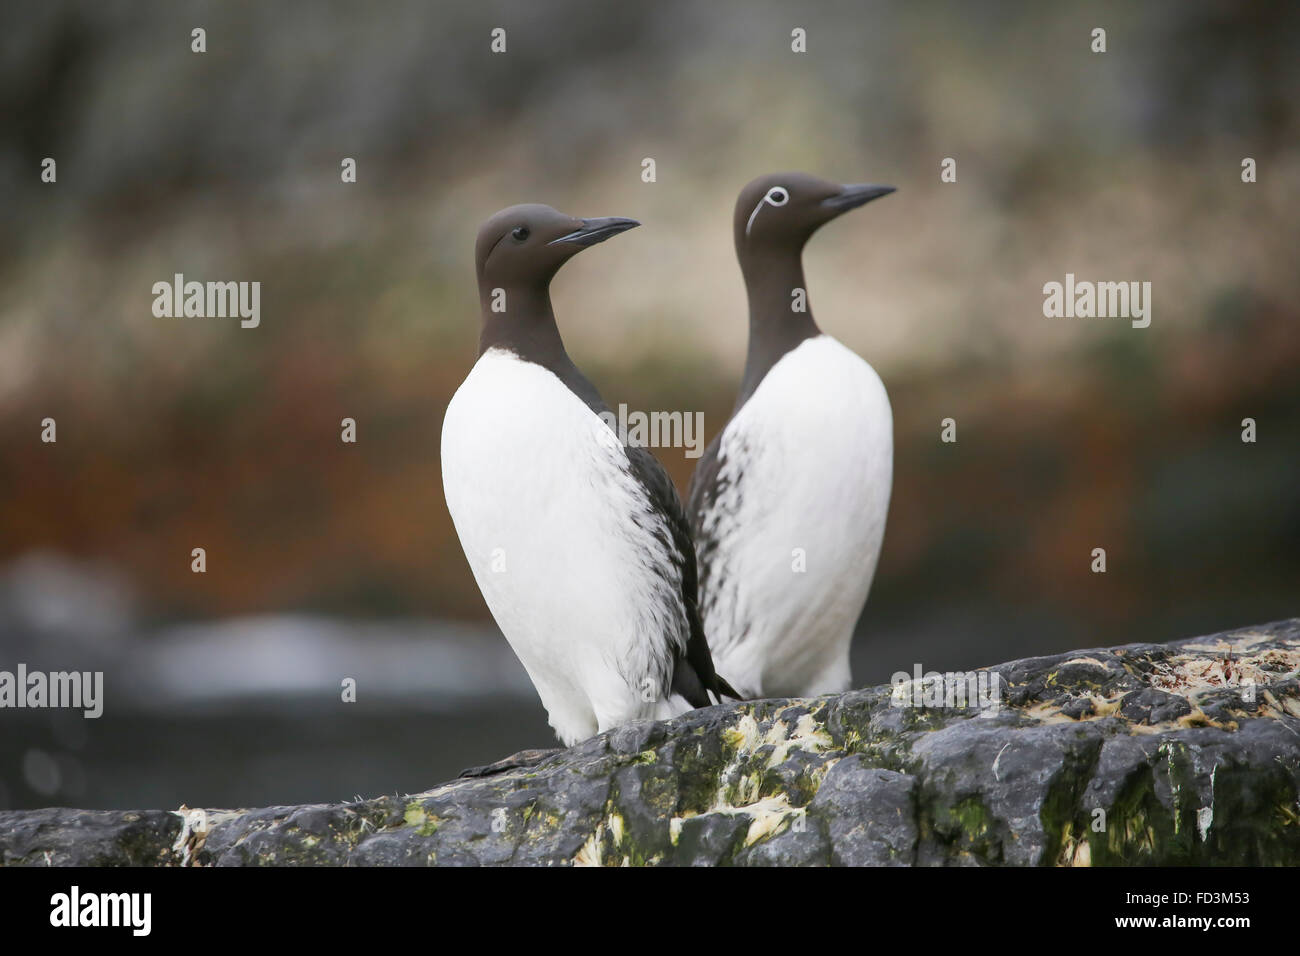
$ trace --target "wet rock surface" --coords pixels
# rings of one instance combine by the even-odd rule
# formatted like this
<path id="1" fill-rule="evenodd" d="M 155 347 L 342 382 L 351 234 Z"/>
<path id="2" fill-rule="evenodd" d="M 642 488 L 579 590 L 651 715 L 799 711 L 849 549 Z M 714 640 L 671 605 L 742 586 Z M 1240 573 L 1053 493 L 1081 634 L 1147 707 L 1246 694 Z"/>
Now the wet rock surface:
<path id="1" fill-rule="evenodd" d="M 634 723 L 520 767 L 451 781 L 426 792 L 339 804 L 245 810 L 103 811 L 52 809 L 0 813 L 0 863 L 7 865 L 967 865 L 1298 864 L 1300 853 L 1300 618 L 1162 645 L 1140 644 L 1022 660 L 987 669 L 1000 680 L 1000 705 L 981 709 L 951 701 L 919 707 L 911 686 L 869 688 L 811 700 L 768 700 L 699 710 L 667 723 Z"/>

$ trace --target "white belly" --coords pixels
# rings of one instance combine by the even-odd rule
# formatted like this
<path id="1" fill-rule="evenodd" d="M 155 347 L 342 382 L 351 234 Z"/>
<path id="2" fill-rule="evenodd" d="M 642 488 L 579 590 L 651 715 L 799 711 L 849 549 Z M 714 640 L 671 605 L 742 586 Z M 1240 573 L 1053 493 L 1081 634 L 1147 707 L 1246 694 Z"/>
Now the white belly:
<path id="1" fill-rule="evenodd" d="M 719 494 L 703 521 L 704 533 L 717 542 L 701 602 L 704 624 L 718 672 L 743 693 L 765 696 L 807 696 L 849 689 L 849 644 L 873 577 L 882 543 L 892 479 L 892 414 L 884 386 L 870 365 L 832 338 L 824 335 L 807 340 L 776 363 L 723 433 L 719 450 Z"/>
<path id="2" fill-rule="evenodd" d="M 669 642 L 684 642 L 686 623 L 679 582 L 664 545 L 634 515 L 644 514 L 650 505 L 640 485 L 628 471 L 626 453 L 613 432 L 550 371 L 498 349 L 483 354 L 448 406 L 442 433 L 442 472 L 447 504 L 474 577 L 497 623 L 531 677 L 557 734 L 566 746 L 630 719 L 654 716 L 657 700 L 665 699 L 673 670 Z"/>

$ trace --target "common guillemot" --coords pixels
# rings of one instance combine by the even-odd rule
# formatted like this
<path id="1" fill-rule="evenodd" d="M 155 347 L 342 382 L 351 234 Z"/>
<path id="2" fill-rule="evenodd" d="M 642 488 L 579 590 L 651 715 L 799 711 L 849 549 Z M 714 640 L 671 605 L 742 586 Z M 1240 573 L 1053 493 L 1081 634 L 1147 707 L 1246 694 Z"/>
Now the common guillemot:
<path id="1" fill-rule="evenodd" d="M 717 668 L 744 696 L 809 696 L 844 691 L 850 687 L 849 648 L 854 627 L 865 603 L 881 547 L 892 478 L 892 413 L 884 386 L 870 364 L 818 328 L 808 305 L 801 260 L 804 244 L 818 228 L 844 212 L 894 191 L 890 186 L 834 184 L 799 172 L 761 176 L 742 189 L 734 213 L 734 240 L 750 303 L 747 362 L 733 417 L 706 450 L 692 478 L 688 506 L 699 560 L 701 614 Z"/>
<path id="2" fill-rule="evenodd" d="M 683 508 L 664 469 L 646 448 L 624 446 L 600 415 L 610 411 L 564 350 L 550 301 L 549 284 L 563 263 L 582 249 L 640 224 L 627 218 L 575 219 L 542 204 L 513 206 L 494 215 L 477 233 L 476 260 L 482 319 L 479 359 L 448 405 L 442 431 L 441 462 L 446 501 L 471 569 L 491 613 L 531 678 L 558 738 L 567 746 L 633 719 L 671 716 L 687 708 L 711 705 L 709 694 L 735 693 L 716 674 L 698 614 L 695 557 Z"/>

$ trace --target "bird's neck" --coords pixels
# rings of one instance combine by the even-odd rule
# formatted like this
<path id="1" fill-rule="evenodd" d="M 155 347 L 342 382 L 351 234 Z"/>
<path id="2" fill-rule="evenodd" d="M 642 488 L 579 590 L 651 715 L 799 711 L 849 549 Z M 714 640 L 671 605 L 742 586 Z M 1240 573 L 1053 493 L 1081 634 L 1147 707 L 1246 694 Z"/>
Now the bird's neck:
<path id="1" fill-rule="evenodd" d="M 749 332 L 746 364 L 736 408 L 740 407 L 752 394 L 769 370 L 788 352 L 807 339 L 821 334 L 812 314 L 802 267 L 801 247 L 741 255 L 741 264 L 746 286 L 749 308 Z"/>
<path id="2" fill-rule="evenodd" d="M 527 284 L 503 286 L 481 281 L 479 290 L 482 322 L 479 355 L 493 348 L 507 349 L 547 367 L 568 361 L 562 342 L 549 296 L 549 284 Z"/>
<path id="3" fill-rule="evenodd" d="M 551 372 L 597 415 L 607 412 L 607 407 L 592 383 L 585 378 L 569 357 L 562 342 L 550 300 L 549 281 L 543 285 L 502 286 L 491 283 L 480 282 L 482 329 L 480 337 L 480 357 L 491 348 L 505 349 Z M 503 299 L 498 293 L 498 289 L 504 293 Z"/>

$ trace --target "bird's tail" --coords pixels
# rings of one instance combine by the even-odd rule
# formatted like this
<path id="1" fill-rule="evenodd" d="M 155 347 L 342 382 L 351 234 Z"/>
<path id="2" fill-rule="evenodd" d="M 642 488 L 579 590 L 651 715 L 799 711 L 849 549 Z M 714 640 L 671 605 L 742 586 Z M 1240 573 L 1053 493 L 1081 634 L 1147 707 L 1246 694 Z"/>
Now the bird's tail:
<path id="1" fill-rule="evenodd" d="M 719 674 L 715 671 L 713 678 L 713 683 L 710 689 L 721 703 L 724 695 L 729 697 L 737 701 L 746 701 L 751 699 L 744 696 L 738 692 Z"/>

